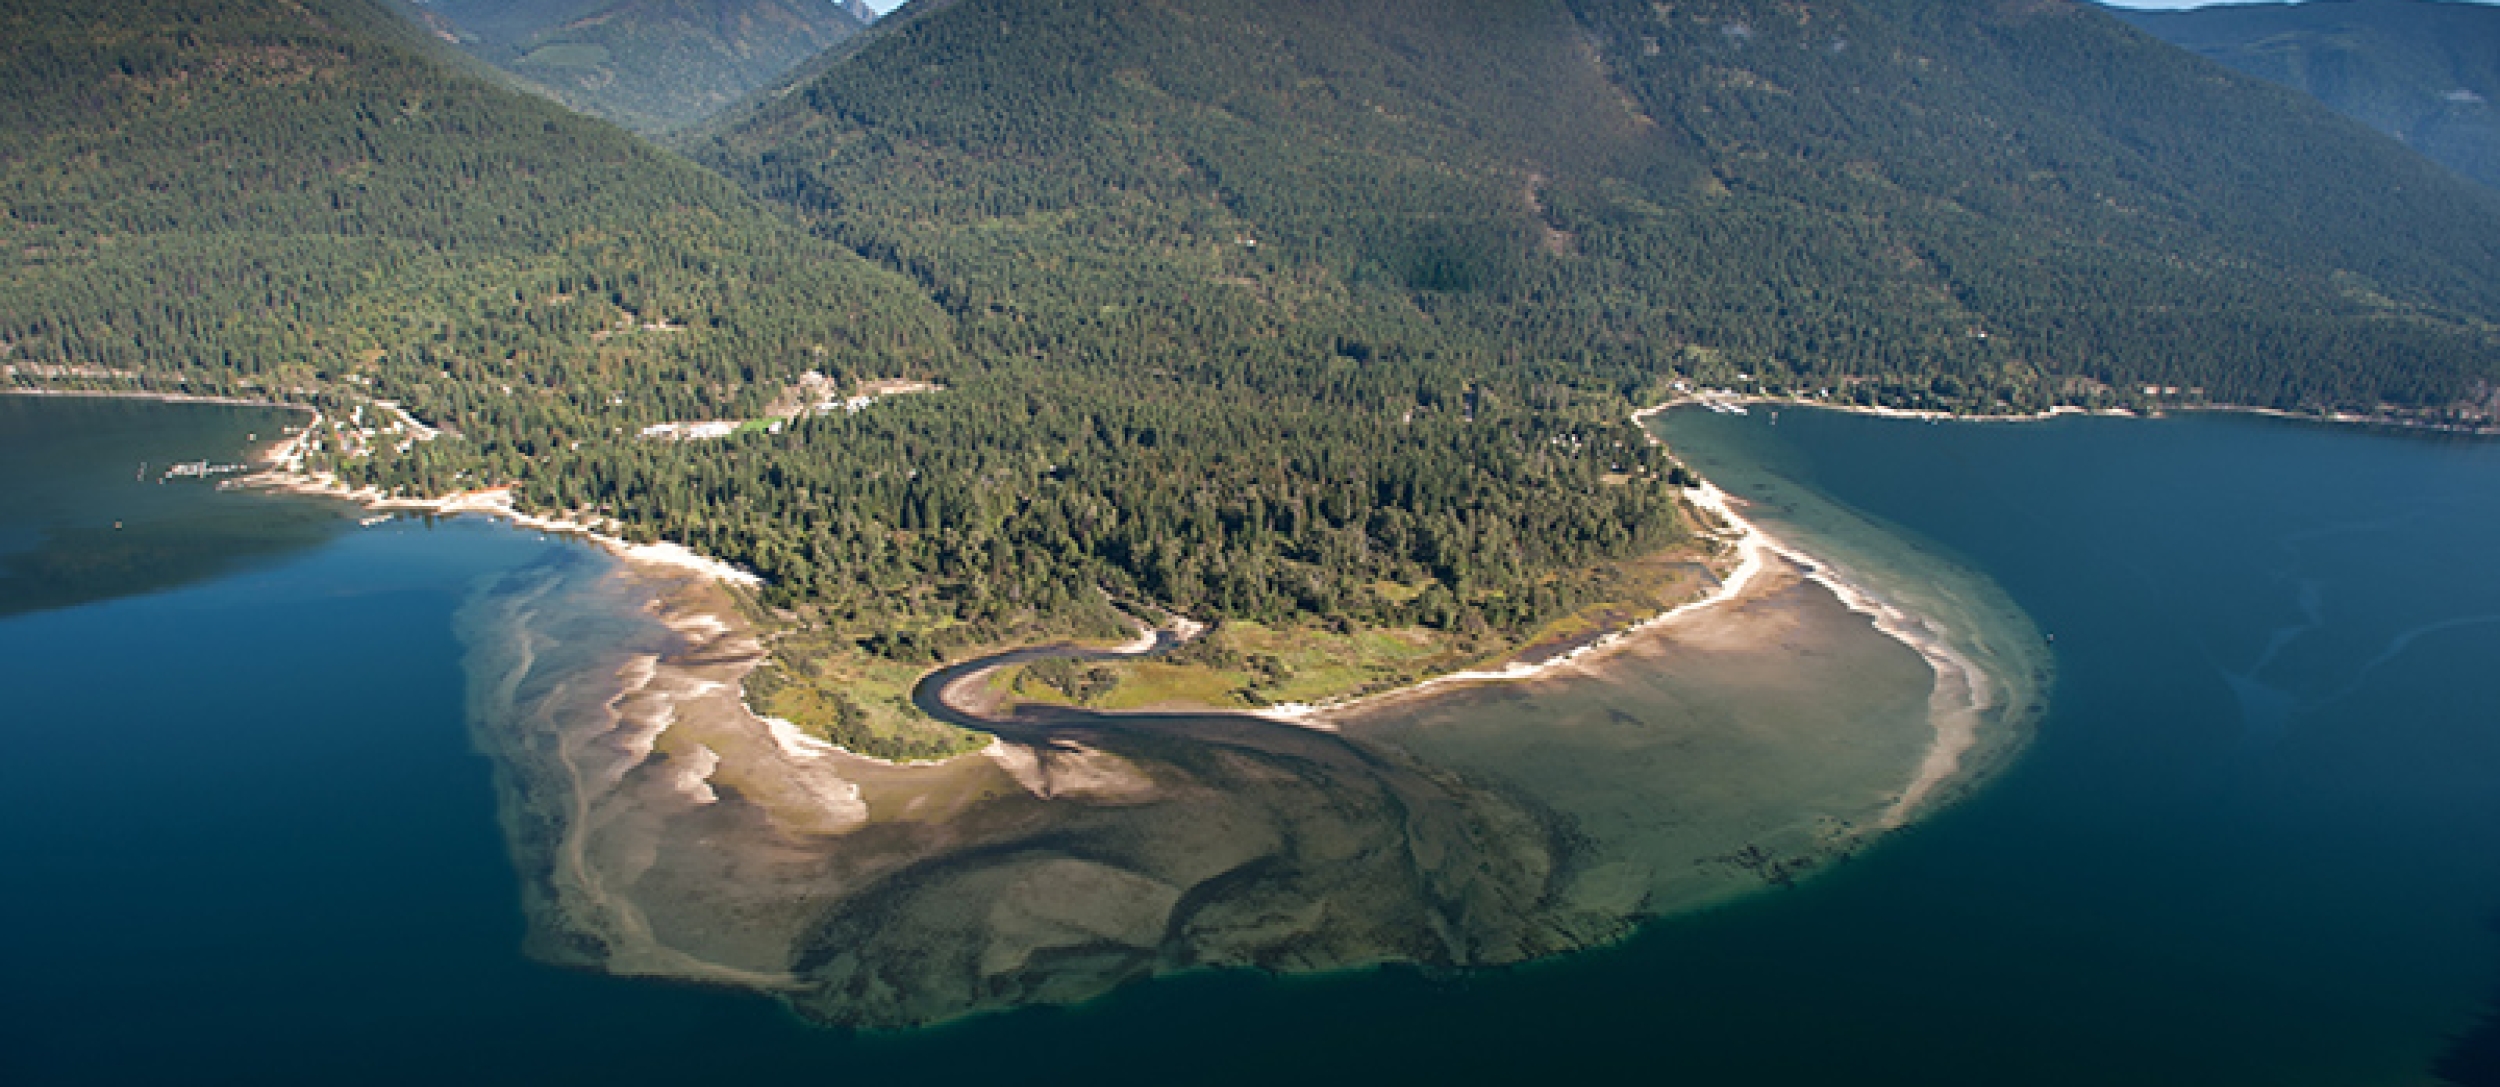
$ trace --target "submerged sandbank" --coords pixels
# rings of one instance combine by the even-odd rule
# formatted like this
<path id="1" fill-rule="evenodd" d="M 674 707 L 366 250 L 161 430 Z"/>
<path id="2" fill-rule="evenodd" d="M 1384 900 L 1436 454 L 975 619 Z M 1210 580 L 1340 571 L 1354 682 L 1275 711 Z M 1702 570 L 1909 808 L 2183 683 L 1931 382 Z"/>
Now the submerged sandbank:
<path id="1" fill-rule="evenodd" d="M 1936 742 L 1887 824 L 1902 826 L 1923 806 L 1932 809 L 1975 786 L 2021 748 L 2054 683 L 2054 660 L 2046 636 L 1992 578 L 1896 525 L 1879 523 L 1762 463 L 1741 451 L 1717 449 L 1668 436 L 1668 411 L 1694 402 L 1688 397 L 1637 413 L 1636 419 L 1688 467 L 1714 479 L 1728 509 L 1741 509 L 1744 529 L 1807 571 L 1808 576 L 1927 660 L 1936 675 L 1931 707 Z M 1979 422 L 2040 422 L 2087 413 L 2077 408 L 2056 408 L 2031 416 L 1932 416 L 1891 410 L 1803 403 L 1798 406 L 1849 414 Z M 1740 494 L 1767 496 L 1760 504 Z M 2126 416 L 2123 410 L 2091 414 Z"/>
<path id="2" fill-rule="evenodd" d="M 720 587 L 693 573 L 645 564 L 622 574 L 586 557 L 486 588 L 464 615 L 480 742 L 504 768 L 506 820 L 531 889 L 532 949 L 559 962 L 774 991 L 824 1022 L 896 1028 L 1025 1004 L 1079 1002 L 1132 979 L 1211 966 L 1321 972 L 1395 961 L 1456 968 L 1516 962 L 1615 940 L 1645 920 L 1781 884 L 1858 847 L 1930 793 L 1915 786 L 1935 759 L 1934 669 L 1728 511 L 1740 557 L 1721 592 L 1572 659 L 1505 682 L 1461 681 L 1329 711 L 1333 732 L 1241 713 L 1106 714 L 1028 706 L 990 723 L 998 739 L 981 754 L 913 767 L 856 757 L 747 712 L 736 686 L 761 653 Z"/>

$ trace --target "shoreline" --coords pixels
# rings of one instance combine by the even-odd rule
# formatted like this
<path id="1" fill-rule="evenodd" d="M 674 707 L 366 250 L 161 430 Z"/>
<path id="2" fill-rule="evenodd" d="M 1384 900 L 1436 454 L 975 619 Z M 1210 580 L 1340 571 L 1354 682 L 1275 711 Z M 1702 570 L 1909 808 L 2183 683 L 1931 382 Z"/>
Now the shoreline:
<path id="1" fill-rule="evenodd" d="M 1866 616 L 1877 630 L 1924 658 L 1935 676 L 1929 715 L 1938 735 L 1915 775 L 1882 818 L 1880 831 L 1905 827 L 1918 808 L 1965 774 L 1969 757 L 1980 749 L 1985 715 L 2006 705 L 1998 690 L 2014 685 L 1992 678 L 1988 670 L 1954 647 L 1927 618 L 1891 603 L 1851 579 L 1838 566 L 1776 537 L 1733 511 L 1730 503 L 1741 502 L 1704 480 L 1702 487 L 1714 500 L 1714 509 L 1753 544 L 1796 565 L 1807 579 L 1825 589 L 1851 611 Z M 2038 422 L 2065 416 L 2139 417 L 2120 409 L 2098 412 L 2063 404 L 2035 414 L 2016 416 L 1975 416 L 1731 394 L 1722 401 L 1755 404 L 1785 404 L 1900 420 Z M 1632 413 L 1650 443 L 1665 446 L 1646 421 L 1675 408 L 1703 404 L 1716 395 L 1699 391 Z"/>
<path id="2" fill-rule="evenodd" d="M 1345 699 L 1314 703 L 1290 703 L 1251 709 L 1213 709 L 1209 712 L 1230 712 L 1326 731 L 1340 731 L 1340 718 L 1374 710 L 1418 697 L 1428 697 L 1440 687 L 1485 683 L 1505 683 L 1547 678 L 1573 667 L 1591 664 L 1628 646 L 1633 640 L 1669 622 L 1739 599 L 1764 567 L 1763 546 L 1767 538 L 1727 507 L 1729 497 L 1705 481 L 1699 487 L 1686 489 L 1684 498 L 1693 509 L 1719 517 L 1725 524 L 1725 539 L 1738 554 L 1736 565 L 1724 574 L 1713 572 L 1719 583 L 1701 596 L 1605 634 L 1585 644 L 1536 662 L 1514 662 L 1495 669 L 1472 669 L 1426 677 L 1406 686 Z"/>
<path id="3" fill-rule="evenodd" d="M 2324 425 L 2427 432 L 2476 437 L 2500 437 L 2500 423 L 2476 425 L 2430 422 L 2385 416 L 2363 415 L 2340 411 L 2322 415 L 2246 405 L 2208 404 L 2204 405 L 2178 405 L 2152 413 L 2149 417 L 2158 417 L 2169 412 L 2188 412 L 2218 414 L 2237 414 Z"/>
<path id="4" fill-rule="evenodd" d="M 1514 662 L 1499 668 L 1463 670 L 1424 678 L 1409 685 L 1335 701 L 1285 704 L 1258 708 L 1194 707 L 1189 712 L 1237 715 L 1331 733 L 1343 732 L 1347 720 L 1459 687 L 1547 679 L 1599 664 L 1667 624 L 1740 600 L 1772 557 L 1784 560 L 1850 611 L 1867 618 L 1876 631 L 1920 656 L 1932 673 L 1930 720 L 1937 734 L 1917 770 L 1882 818 L 1878 830 L 1899 829 L 1926 804 L 1953 796 L 1955 780 L 1976 769 L 1973 756 L 1982 750 L 1987 714 L 2007 706 L 2002 692 L 2012 687 L 1952 645 L 1931 619 L 1890 603 L 1852 580 L 1837 566 L 1761 528 L 1736 510 L 1741 501 L 1704 479 L 1683 494 L 1691 509 L 1719 520 L 1714 537 L 1733 546 L 1738 560 L 1708 593 L 1537 663 Z M 958 697 L 1006 662 L 958 675 L 936 694 L 940 703 L 971 718 L 984 718 L 999 711 L 995 701 Z M 2038 415 L 2017 417 L 1971 417 L 1854 406 L 1807 405 L 1901 419 L 1977 418 L 2013 422 L 2092 414 L 2079 407 L 2059 407 Z M 1676 407 L 1701 402 L 1696 393 L 1632 413 L 1636 424 Z M 1125 649 L 1131 656 L 1152 648 L 1151 634 Z M 1108 716 L 1169 711 L 1086 710 Z M 1798 403 L 1761 397 L 1751 402 Z"/>
<path id="5" fill-rule="evenodd" d="M 1883 601 L 1821 559 L 1768 533 L 1735 511 L 1736 499 L 1703 479 L 1683 495 L 1690 507 L 1723 523 L 1718 539 L 1734 544 L 1738 561 L 1705 594 L 1546 659 L 1428 676 L 1406 686 L 1335 700 L 1254 708 L 1200 707 L 1205 712 L 1237 714 L 1327 732 L 1340 731 L 1346 719 L 1459 686 L 1544 679 L 1600 662 L 1662 625 L 1741 598 L 1769 554 L 1786 560 L 1885 634 L 1919 654 L 1935 672 L 1937 743 L 1884 822 L 1887 828 L 1907 824 L 1911 811 L 1964 772 L 1965 758 L 1981 746 L 1981 717 L 2000 706 L 1995 683 L 1985 668 L 1953 648 L 1925 619 Z M 524 528 L 577 536 L 631 565 L 697 574 L 744 589 L 762 585 L 761 576 L 668 540 L 639 545 L 580 521 L 524 513 L 514 505 L 510 485 L 428 498 L 394 497 L 303 471 L 300 451 L 325 415 L 309 405 L 184 393 L 17 389 L 20 395 L 87 396 L 228 404 L 310 412 L 311 423 L 258 456 L 265 470 L 227 484 L 339 499 L 378 513 L 484 514 Z M 1652 443 L 1646 421 L 1680 406 L 1712 403 L 1810 408 L 1907 421 L 2038 422 L 2068 416 L 2148 418 L 2163 414 L 2062 405 L 2023 415 L 1975 415 L 1701 389 L 1629 413 Z M 2500 436 L 2500 428 L 2427 423 L 2345 413 L 2322 416 L 2240 405 L 2197 405 L 2173 409 L 2250 415 L 2287 420 Z M 864 755 L 804 734 L 796 725 L 745 708 L 794 756 L 819 749 L 899 768 L 940 765 L 964 758 L 895 761 Z M 1122 657 L 1150 654 L 1164 631 L 1183 644 L 1206 628 L 1176 613 L 1162 628 L 1142 623 L 1138 641 L 1113 650 Z M 998 705 L 959 703 L 955 691 L 995 670 L 968 673 L 937 694 L 940 701 L 972 718 L 987 717 Z M 717 617 L 743 628 L 744 617 Z"/>
<path id="6" fill-rule="evenodd" d="M 140 400 L 173 403 L 197 403 L 247 407 L 260 407 L 305 412 L 319 417 L 320 410 L 308 403 L 207 394 L 199 394 L 145 390 L 63 389 L 12 385 L 0 389 L 0 395 Z"/>
<path id="7" fill-rule="evenodd" d="M 2031 423 L 2066 417 L 2151 418 L 2123 408 L 2089 409 L 2073 405 L 2056 405 L 2036 413 L 1999 415 L 1959 413 L 1929 409 L 1905 409 L 1874 405 L 1845 404 L 1799 397 L 1786 397 L 1721 390 L 1699 390 L 1679 395 L 1659 404 L 1633 411 L 1630 417 L 1635 424 L 1645 426 L 1648 419 L 1679 407 L 1718 404 L 1741 406 L 1795 407 L 1906 421 L 2000 423 Z"/>
<path id="8" fill-rule="evenodd" d="M 2180 412 L 2245 415 L 2323 425 L 2415 431 L 2482 437 L 2500 437 L 2500 423 L 2476 425 L 2427 421 L 2387 415 L 2368 415 L 2345 411 L 2316 414 L 2269 407 L 2222 403 L 2174 404 L 2141 411 L 2125 408 L 2090 409 L 2074 405 L 2055 405 L 2038 412 L 2019 414 L 1978 414 L 1926 409 L 1906 409 L 1872 405 L 1847 404 L 1807 398 L 1720 390 L 1697 390 L 1630 413 L 1636 423 L 1677 407 L 1715 402 L 1744 406 L 1795 407 L 1909 421 L 1987 423 L 2034 423 L 2062 417 L 2153 419 Z"/>
<path id="9" fill-rule="evenodd" d="M 310 475 L 294 469 L 274 466 L 223 485 L 344 501 L 378 514 L 413 513 L 444 516 L 474 513 L 507 521 L 517 527 L 579 537 L 630 564 L 665 568 L 678 573 L 695 573 L 745 589 L 762 585 L 761 576 L 671 541 L 637 544 L 582 522 L 524 513 L 513 504 L 511 486 L 489 487 L 429 498 L 390 496 L 374 488 L 350 488 L 335 480 Z M 261 457 L 265 463 L 286 456 L 280 451 L 303 441 L 303 434 L 279 442 Z"/>

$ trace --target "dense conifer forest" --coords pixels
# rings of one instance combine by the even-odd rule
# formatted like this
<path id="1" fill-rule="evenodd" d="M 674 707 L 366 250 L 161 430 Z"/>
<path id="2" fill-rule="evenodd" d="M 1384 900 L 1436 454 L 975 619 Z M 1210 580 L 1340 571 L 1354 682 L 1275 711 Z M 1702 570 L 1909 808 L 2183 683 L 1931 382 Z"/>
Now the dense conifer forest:
<path id="1" fill-rule="evenodd" d="M 2441 405 L 2476 398 L 2494 357 L 2496 235 L 2500 202 L 2281 89 L 2230 76 L 2077 4 L 1839 3 L 1786 8 L 1741 0 L 1657 6 L 1613 0 L 1542 4 L 1353 2 L 1028 4 L 965 0 L 914 20 L 907 9 L 846 62 L 721 132 L 704 158 L 853 248 L 917 276 L 979 336 L 1100 338 L 1107 308 L 1150 344 L 1262 339 L 1261 322 L 1328 320 L 1365 345 L 1408 353 L 1516 355 L 1614 381 L 1675 370 L 1893 401 L 2022 408 L 2155 382 L 2260 406 Z"/>

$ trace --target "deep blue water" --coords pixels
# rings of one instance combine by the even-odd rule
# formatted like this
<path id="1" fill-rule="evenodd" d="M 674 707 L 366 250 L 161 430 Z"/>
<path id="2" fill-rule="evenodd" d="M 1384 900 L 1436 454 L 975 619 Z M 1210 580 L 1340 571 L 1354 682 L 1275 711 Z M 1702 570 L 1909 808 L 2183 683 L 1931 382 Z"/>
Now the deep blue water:
<path id="1" fill-rule="evenodd" d="M 162 403 L 102 398 L 0 396 L 0 500 L 0 616 L 161 589 L 244 569 L 314 545 L 333 534 L 346 507 L 274 501 L 260 495 L 219 492 L 210 480 L 165 478 L 176 462 L 241 463 L 247 448 L 280 440 L 282 428 L 307 422 L 308 414 L 261 407 Z"/>
<path id="2" fill-rule="evenodd" d="M 1132 987 L 1082 1010 L 1024 1012 L 897 1038 L 812 1031 L 756 997 L 570 973 L 523 959 L 518 891 L 496 822 L 491 766 L 470 751 L 453 614 L 480 579 L 538 562 L 587 573 L 608 560 L 582 547 L 475 521 L 335 529 L 174 586 L 137 580 L 125 596 L 0 618 L 0 828 L 0 1082 L 719 1082 L 743 1075 L 834 1082 L 1630 1079 L 1666 1083 L 2415 1083 L 2500 985 L 2500 572 L 2500 446 L 2228 418 L 1933 426 L 1787 411 L 1779 419 L 1677 415 L 1668 426 L 1679 452 L 1741 494 L 1748 463 L 1779 470 L 1759 485 L 1818 490 L 1994 576 L 2056 639 L 2059 683 L 2037 739 L 2008 773 L 1972 799 L 1798 888 L 1656 926 L 1622 947 L 1525 968 L 1449 979 L 1398 971 L 1326 980 L 1207 975 Z M 40 536 L 19 517 L 0 538 Z"/>
<path id="3" fill-rule="evenodd" d="M 1899 842 L 1872 888 L 1833 886 L 1834 911 L 1900 919 L 1941 962 L 1902 984 L 1911 1006 L 1983 1027 L 1960 1082 L 1984 1082 L 1987 1061 L 2063 1082 L 2410 1083 L 2500 980 L 2500 692 L 2491 674 L 2500 652 L 2500 444 L 2229 417 L 1925 425 L 1789 410 L 1774 425 L 1759 411 L 1745 418 L 1679 413 L 1668 430 L 1707 475 L 1720 460 L 1767 462 L 1989 570 L 2056 640 L 2060 683 L 2039 739 L 2012 772 L 1971 802 Z M 1926 884 L 1934 916 L 1900 916 Z"/>

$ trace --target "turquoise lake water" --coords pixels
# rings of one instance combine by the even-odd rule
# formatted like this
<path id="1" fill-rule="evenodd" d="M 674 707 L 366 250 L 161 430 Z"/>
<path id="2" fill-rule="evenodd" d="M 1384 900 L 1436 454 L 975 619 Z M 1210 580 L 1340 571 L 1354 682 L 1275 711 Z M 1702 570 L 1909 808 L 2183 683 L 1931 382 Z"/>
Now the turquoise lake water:
<path id="1" fill-rule="evenodd" d="M 2055 641 L 2056 685 L 2032 743 L 1977 794 L 1800 886 L 1651 927 L 1626 945 L 1523 968 L 1450 977 L 1400 970 L 1317 980 L 1210 974 L 1135 986 L 1075 1011 L 1024 1011 L 900 1037 L 860 1037 L 809 1029 L 763 998 L 560 971 L 522 957 L 519 892 L 496 820 L 492 765 L 471 751 L 454 614 L 484 585 L 598 577 L 610 560 L 586 547 L 474 520 L 357 527 L 331 506 L 138 481 L 140 459 L 225 457 L 281 418 L 240 408 L 0 400 L 0 678 L 11 692 L 0 772 L 0 1082 L 724 1082 L 740 1076 L 927 1082 L 1178 1082 L 1630 1079 L 1662 1083 L 2380 1084 L 2495 1080 L 2458 1042 L 2485 1020 L 2500 970 L 2500 444 L 2218 417 L 1936 426 L 1798 411 L 1736 417 L 1677 412 L 1663 426 L 1676 451 L 1779 527 L 1868 542 L 1854 557 L 1880 583 L 1886 547 L 1926 547 L 1993 578 Z M 112 566 L 114 519 L 150 542 Z M 34 582 L 59 569 L 87 570 L 70 590 Z"/>

